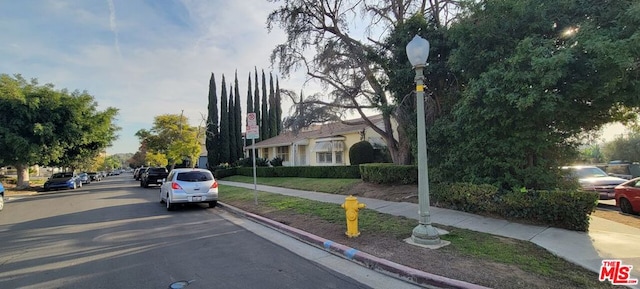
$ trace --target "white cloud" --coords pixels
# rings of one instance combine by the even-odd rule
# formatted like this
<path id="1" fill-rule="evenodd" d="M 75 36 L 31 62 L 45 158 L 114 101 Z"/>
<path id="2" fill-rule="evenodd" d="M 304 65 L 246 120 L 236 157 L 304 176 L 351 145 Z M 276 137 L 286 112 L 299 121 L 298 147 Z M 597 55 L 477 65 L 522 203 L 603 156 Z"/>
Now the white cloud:
<path id="1" fill-rule="evenodd" d="M 0 73 L 19 73 L 28 78 L 38 78 L 41 83 L 53 83 L 59 88 L 86 90 L 95 97 L 101 108 L 115 107 L 120 110 L 117 124 L 124 129 L 108 153 L 135 152 L 138 148 L 138 139 L 133 135 L 137 130 L 151 127 L 154 116 L 167 113 L 180 113 L 182 109 L 193 125 L 197 125 L 207 112 L 209 76 L 214 72 L 219 90 L 223 75 L 230 84 L 237 69 L 242 105 L 246 103 L 247 77 L 257 66 L 259 74 L 263 68 L 267 74 L 271 71 L 269 57 L 272 49 L 286 38 L 278 29 L 269 34 L 266 29 L 266 19 L 269 12 L 275 8 L 275 4 L 264 0 L 232 1 L 188 0 L 172 3 L 173 7 L 149 6 L 138 1 L 121 1 L 114 4 L 112 0 L 71 0 L 66 1 L 50 1 L 43 5 L 34 5 L 27 1 L 3 1 L 0 5 L 0 24 L 10 30 L 0 35 Z M 294 75 L 289 79 L 280 79 L 280 87 L 300 92 L 304 75 Z M 289 100 L 284 100 L 283 111 L 288 112 Z"/>

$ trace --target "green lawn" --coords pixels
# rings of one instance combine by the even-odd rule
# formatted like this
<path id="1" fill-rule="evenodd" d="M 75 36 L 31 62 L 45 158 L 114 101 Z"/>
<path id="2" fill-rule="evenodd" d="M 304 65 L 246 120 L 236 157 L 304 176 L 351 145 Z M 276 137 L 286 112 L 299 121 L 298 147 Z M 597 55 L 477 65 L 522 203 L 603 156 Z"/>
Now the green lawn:
<path id="1" fill-rule="evenodd" d="M 530 242 L 502 238 L 492 235 L 458 228 L 436 225 L 450 232 L 446 235 L 442 235 L 441 239 L 450 241 L 451 245 L 440 249 L 459 255 L 488 260 L 499 263 L 517 266 L 524 271 L 533 273 L 551 278 L 558 278 L 569 281 L 574 284 L 585 285 L 579 287 L 590 288 L 610 288 L 607 283 L 598 282 L 596 274 L 564 260 L 550 253 L 544 249 Z M 297 214 L 301 216 L 312 216 L 320 218 L 337 226 L 344 226 L 344 210 L 338 205 L 264 192 L 258 192 L 258 198 L 260 205 L 276 210 Z M 370 233 L 383 233 L 400 240 L 409 237 L 416 224 L 416 220 L 384 214 L 371 210 L 361 210 L 359 217 L 359 225 Z M 276 186 L 313 191 L 336 193 L 360 181 L 352 179 L 277 178 L 258 178 L 258 184 Z M 220 187 L 224 194 L 223 202 L 231 202 L 250 203 L 254 201 L 254 190 L 222 185 Z M 253 177 L 237 176 L 224 178 L 225 181 L 253 183 Z"/>
<path id="2" fill-rule="evenodd" d="M 260 177 L 256 179 L 258 184 L 263 185 L 275 186 L 303 190 L 337 194 L 345 192 L 352 186 L 362 181 L 359 179 L 334 179 L 312 178 L 282 177 L 273 177 L 269 178 L 265 177 Z M 229 181 L 247 183 L 254 183 L 253 177 L 250 177 L 237 175 L 235 176 L 225 177 L 222 181 Z"/>

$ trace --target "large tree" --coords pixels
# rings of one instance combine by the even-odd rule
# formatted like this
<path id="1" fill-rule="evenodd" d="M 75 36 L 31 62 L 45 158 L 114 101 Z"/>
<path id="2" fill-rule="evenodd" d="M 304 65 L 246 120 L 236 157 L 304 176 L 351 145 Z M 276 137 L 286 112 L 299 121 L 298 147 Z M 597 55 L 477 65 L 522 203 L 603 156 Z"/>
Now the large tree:
<path id="1" fill-rule="evenodd" d="M 283 128 L 282 116 L 283 110 L 282 112 L 281 93 L 279 85 L 279 81 L 277 77 L 276 79 L 275 100 L 276 112 L 277 130 L 276 135 L 278 135 L 282 132 Z"/>
<path id="2" fill-rule="evenodd" d="M 262 70 L 262 94 L 261 113 L 260 132 L 261 140 L 265 140 L 270 138 L 269 125 L 269 119 L 267 94 L 266 81 L 264 70 Z"/>
<path id="3" fill-rule="evenodd" d="M 200 128 L 191 126 L 190 127 L 188 118 L 181 114 L 165 114 L 154 117 L 153 127 L 149 130 L 143 129 L 139 130 L 136 134 L 142 143 L 147 143 L 147 150 L 146 161 L 151 162 L 165 157 L 169 164 L 172 168 L 179 164 L 182 164 L 185 160 L 190 162 L 190 164 L 194 164 L 200 153 L 201 149 L 199 135 Z"/>
<path id="4" fill-rule="evenodd" d="M 221 106 L 220 110 L 221 114 L 220 121 L 220 144 L 218 149 L 220 150 L 220 163 L 231 163 L 230 146 L 230 131 L 228 102 L 228 98 L 225 78 L 223 73 L 222 79 L 221 96 Z"/>
<path id="5" fill-rule="evenodd" d="M 19 75 L 11 76 L 4 74 L 0 74 L 0 141 L 0 164 L 13 165 L 18 169 L 18 188 L 29 187 L 28 167 L 35 164 L 46 165 L 61 165 L 67 167 L 78 165 L 78 160 L 85 158 L 93 159 L 116 139 L 118 127 L 114 125 L 114 119 L 117 113 L 117 108 L 108 108 L 103 111 L 97 110 L 97 105 L 92 96 L 85 92 L 74 92 L 70 93 L 66 90 L 56 90 L 52 84 L 40 85 L 35 78 L 29 82 Z"/>
<path id="6" fill-rule="evenodd" d="M 254 79 L 255 83 L 254 98 L 254 103 L 253 107 L 254 111 L 256 114 L 256 121 L 258 126 L 261 126 L 261 113 L 259 87 L 258 78 L 257 67 L 254 67 Z M 260 136 L 256 141 L 260 141 L 261 140 Z M 262 129 L 261 127 L 260 130 Z"/>
<path id="7" fill-rule="evenodd" d="M 492 183 L 503 187 L 552 188 L 557 185 L 560 177 L 557 168 L 576 157 L 579 141 L 584 133 L 594 131 L 609 122 L 628 119 L 634 115 L 632 108 L 640 107 L 640 49 L 640 2 L 628 0 L 613 0 L 604 5 L 599 1 L 510 0 L 506 1 L 480 1 L 465 12 L 466 17 L 453 26 L 449 35 L 456 44 L 450 63 L 459 80 L 466 83 L 462 97 L 448 117 L 440 119 L 431 131 L 430 145 L 438 171 L 448 178 L 467 181 Z"/>
<path id="8" fill-rule="evenodd" d="M 219 128 L 218 124 L 219 120 L 218 111 L 218 102 L 216 88 L 216 83 L 214 74 L 212 72 L 209 83 L 208 104 L 207 126 L 205 143 L 207 151 L 207 156 L 208 168 L 212 169 L 220 164 L 220 154 L 218 149 L 220 144 L 219 135 Z"/>
<path id="9" fill-rule="evenodd" d="M 230 87 L 230 91 L 228 111 L 227 115 L 229 123 L 229 164 L 235 163 L 237 154 L 238 154 L 237 149 L 237 139 L 236 134 L 237 130 L 236 117 L 234 112 L 236 108 L 235 99 L 235 91 L 234 87 Z"/>
<path id="10" fill-rule="evenodd" d="M 243 156 L 243 148 L 242 125 L 242 114 L 240 92 L 237 74 L 236 72 L 235 83 L 235 96 L 234 101 L 235 105 L 233 115 L 235 118 L 235 130 L 234 134 L 236 139 L 235 144 L 236 142 L 236 154 L 234 157 L 234 162 L 242 158 Z"/>
<path id="11" fill-rule="evenodd" d="M 277 136 L 278 130 L 277 126 L 278 126 L 276 106 L 276 99 L 274 85 L 272 72 L 269 75 L 269 94 L 268 101 L 269 103 L 268 116 L 269 137 L 271 138 Z"/>
<path id="12" fill-rule="evenodd" d="M 350 33 L 350 24 L 357 20 L 363 19 L 370 22 L 364 26 L 376 26 L 381 31 L 394 31 L 414 14 L 423 15 L 436 30 L 447 26 L 451 18 L 450 10 L 455 10 L 458 1 L 410 1 L 398 0 L 376 1 L 329 1 L 319 2 L 308 0 L 281 1 L 281 6 L 270 14 L 267 21 L 270 28 L 279 25 L 287 34 L 287 40 L 275 48 L 272 55 L 272 62 L 276 63 L 285 77 L 298 68 L 305 69 L 310 78 L 321 81 L 329 92 L 324 101 L 321 97 L 308 98 L 307 102 L 345 110 L 355 110 L 371 128 L 382 136 L 386 143 L 394 162 L 400 164 L 409 164 L 411 160 L 411 143 L 404 128 L 413 126 L 416 120 L 405 117 L 405 111 L 415 111 L 410 101 L 404 101 L 407 95 L 388 90 L 389 73 L 378 59 L 394 53 L 384 43 L 385 33 L 378 38 L 363 36 L 358 38 L 355 33 Z M 383 116 L 383 124 L 381 128 L 369 120 L 366 113 L 367 109 L 377 110 Z M 392 116 L 398 121 L 399 129 L 396 133 L 391 120 Z M 315 119 L 306 119 L 292 123 L 314 123 Z M 306 56 L 309 50 L 316 50 L 311 58 Z M 411 82 L 407 82 L 407 87 L 412 87 Z M 312 118 L 314 114 L 303 114 Z M 406 65 L 406 59 L 401 63 Z"/>

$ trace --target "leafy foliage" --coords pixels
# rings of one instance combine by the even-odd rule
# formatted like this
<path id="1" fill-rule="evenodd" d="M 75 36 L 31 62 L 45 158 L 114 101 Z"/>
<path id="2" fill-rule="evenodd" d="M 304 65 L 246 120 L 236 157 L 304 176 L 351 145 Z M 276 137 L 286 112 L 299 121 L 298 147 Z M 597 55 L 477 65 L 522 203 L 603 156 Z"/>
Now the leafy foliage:
<path id="1" fill-rule="evenodd" d="M 269 164 L 274 167 L 279 167 L 283 166 L 283 159 L 279 157 L 275 157 L 269 161 Z"/>
<path id="2" fill-rule="evenodd" d="M 359 166 L 360 173 L 363 181 L 379 184 L 417 184 L 418 180 L 418 168 L 414 165 L 398 165 L 386 163 L 372 163 L 368 164 L 363 164 Z"/>
<path id="3" fill-rule="evenodd" d="M 624 160 L 629 161 L 636 162 L 640 161 L 640 134 L 635 133 L 626 138 L 621 137 L 617 138 L 612 141 L 605 144 L 602 150 L 603 155 L 606 160 Z"/>
<path id="4" fill-rule="evenodd" d="M 351 165 L 358 165 L 373 162 L 374 158 L 374 150 L 372 144 L 367 141 L 361 141 L 356 143 L 349 148 L 349 156 Z"/>
<path id="5" fill-rule="evenodd" d="M 5 74 L 0 74 L 0 142 L 0 163 L 15 165 L 25 171 L 18 173 L 18 181 L 22 187 L 28 180 L 27 167 L 32 164 L 51 165 L 69 167 L 89 166 L 91 161 L 117 138 L 116 132 L 120 129 L 113 123 L 118 110 L 110 107 L 102 111 L 97 109 L 98 105 L 92 96 L 86 92 L 60 90 L 56 90 L 52 84 L 40 85 L 36 78 L 29 81 L 25 80 L 21 75 L 10 76 Z"/>
<path id="6" fill-rule="evenodd" d="M 218 107 L 218 99 L 216 89 L 215 75 L 212 72 L 209 84 L 208 103 L 208 111 L 205 142 L 207 151 L 207 162 L 209 167 L 216 166 L 220 163 L 220 156 L 218 148 L 220 144 L 219 118 Z"/>
<path id="7" fill-rule="evenodd" d="M 257 176 L 262 177 L 290 177 L 313 178 L 344 178 L 348 179 L 353 178 L 360 178 L 360 172 L 358 166 L 297 166 L 293 167 L 287 166 L 280 166 L 276 167 L 261 167 L 257 168 Z M 253 176 L 253 172 L 252 168 L 240 167 L 237 171 L 238 175 Z"/>
<path id="8" fill-rule="evenodd" d="M 166 114 L 154 117 L 154 124 L 150 131 L 142 129 L 135 134 L 140 138 L 141 142 L 146 143 L 147 147 L 146 162 L 163 162 L 162 158 L 154 157 L 158 154 L 162 155 L 172 167 L 177 164 L 181 164 L 185 160 L 189 160 L 189 164 L 194 164 L 200 153 L 201 148 L 200 143 L 200 128 L 190 126 L 188 118 L 182 115 L 170 114 Z"/>
<path id="9" fill-rule="evenodd" d="M 430 130 L 430 162 L 452 181 L 466 181 L 476 183 L 490 183 L 507 190 L 513 187 L 521 187 L 543 189 L 555 188 L 561 181 L 558 167 L 576 158 L 579 137 L 585 132 L 596 130 L 606 123 L 631 117 L 627 108 L 640 106 L 639 92 L 640 84 L 638 63 L 640 38 L 640 19 L 636 16 L 640 3 L 624 0 L 609 1 L 606 7 L 595 1 L 562 1 L 514 0 L 509 1 L 483 1 L 466 11 L 467 17 L 451 27 L 450 36 L 457 46 L 451 57 L 450 64 L 460 80 L 466 83 L 461 98 L 447 117 L 439 119 Z"/>
<path id="10" fill-rule="evenodd" d="M 440 183 L 433 186 L 430 192 L 431 200 L 436 206 L 474 213 L 481 213 L 502 216 L 508 219 L 518 219 L 578 231 L 586 231 L 589 226 L 589 216 L 595 209 L 599 197 L 597 192 L 587 192 L 575 190 L 558 190 L 548 191 L 526 190 L 522 191 L 518 190 L 504 191 L 494 186 L 485 184 L 479 185 L 468 183 Z"/>

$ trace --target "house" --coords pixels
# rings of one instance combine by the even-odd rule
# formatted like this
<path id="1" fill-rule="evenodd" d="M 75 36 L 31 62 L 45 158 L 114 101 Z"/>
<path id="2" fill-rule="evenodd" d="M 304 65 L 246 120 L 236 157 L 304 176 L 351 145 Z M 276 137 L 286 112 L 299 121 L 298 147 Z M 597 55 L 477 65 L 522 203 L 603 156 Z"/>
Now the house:
<path id="1" fill-rule="evenodd" d="M 349 148 L 354 144 L 363 140 L 369 141 L 376 149 L 387 147 L 381 136 L 372 129 L 361 119 L 354 119 L 341 122 L 335 122 L 319 125 L 314 125 L 295 134 L 290 131 L 286 131 L 275 137 L 258 142 L 245 148 L 247 150 L 255 149 L 258 157 L 270 160 L 276 157 L 283 159 L 283 166 L 311 166 L 334 165 L 350 165 L 349 158 Z M 382 115 L 368 117 L 376 126 L 383 128 Z M 397 128 L 397 123 L 392 119 L 393 123 Z"/>
<path id="2" fill-rule="evenodd" d="M 206 146 L 206 144 L 202 143 L 201 144 L 201 152 L 199 156 L 198 155 L 197 163 L 195 167 L 197 168 L 206 169 L 208 168 L 208 154 Z"/>

